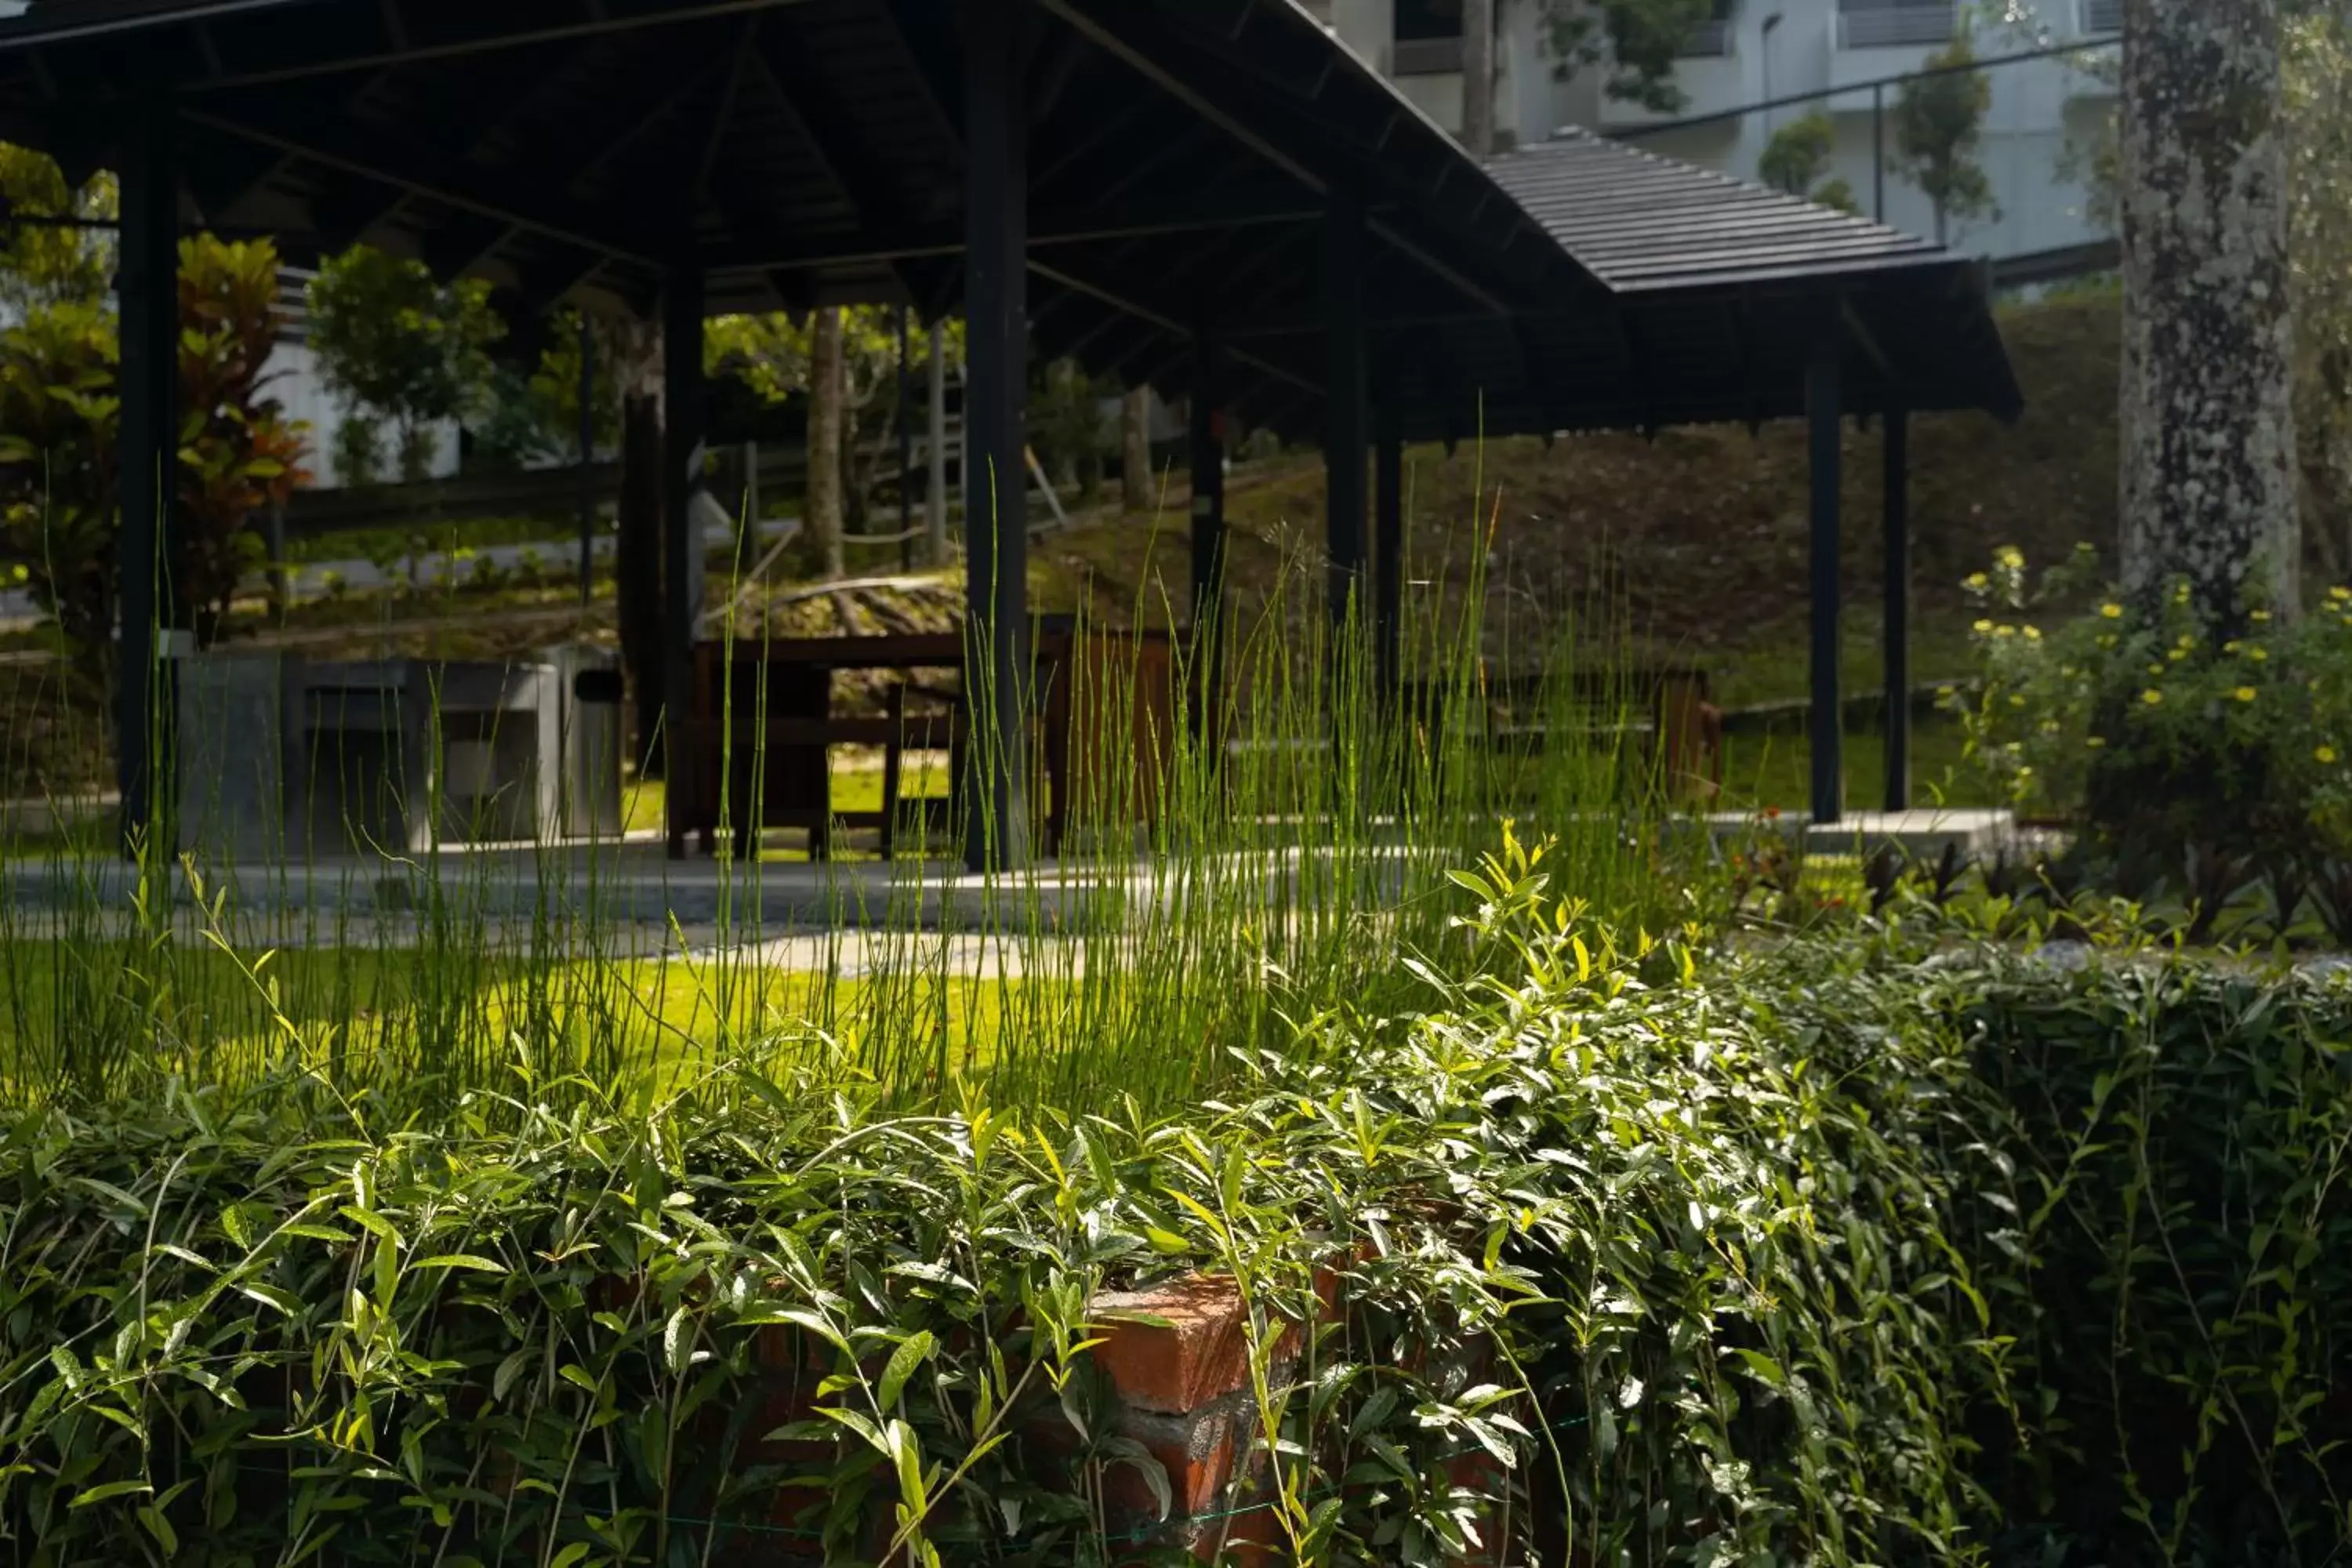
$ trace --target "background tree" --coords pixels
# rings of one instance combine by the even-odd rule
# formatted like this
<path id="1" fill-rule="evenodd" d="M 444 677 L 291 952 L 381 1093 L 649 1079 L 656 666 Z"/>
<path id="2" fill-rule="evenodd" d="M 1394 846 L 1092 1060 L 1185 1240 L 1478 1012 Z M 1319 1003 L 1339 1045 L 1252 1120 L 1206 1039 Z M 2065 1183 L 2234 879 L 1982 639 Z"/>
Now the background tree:
<path id="1" fill-rule="evenodd" d="M 0 226 L 0 309 L 13 321 L 43 305 L 65 300 L 97 301 L 108 294 L 114 268 L 115 239 L 109 229 L 62 227 L 38 222 Z M 111 174 L 99 173 L 77 189 L 69 187 L 58 165 L 47 154 L 0 142 L 0 201 L 10 214 L 23 217 L 72 219 L 108 224 L 120 216 L 117 188 Z"/>
<path id="2" fill-rule="evenodd" d="M 473 279 L 443 283 L 420 261 L 395 258 L 362 245 L 326 261 L 310 289 L 310 340 L 326 384 L 362 410 L 378 416 L 394 427 L 400 474 L 411 482 L 428 477 L 436 451 L 435 426 L 464 417 L 477 409 L 494 381 L 495 369 L 488 350 L 506 334 L 504 324 L 490 306 L 488 284 Z"/>
<path id="3" fill-rule="evenodd" d="M 53 298 L 0 333 L 0 525 L 12 552 L 27 561 L 28 586 L 75 650 L 84 674 L 104 676 L 119 601 L 119 340 L 116 315 L 105 301 Z M 201 235 L 181 242 L 179 262 L 181 440 L 175 475 L 173 583 L 178 621 L 209 644 L 245 574 L 260 562 L 263 547 L 249 527 L 253 513 L 302 483 L 303 431 L 267 393 L 269 360 L 283 323 L 276 301 L 278 258 L 267 243 L 232 244 Z"/>
<path id="4" fill-rule="evenodd" d="M 575 461 L 580 444 L 581 311 L 568 307 L 549 315 L 528 359 L 498 359 L 488 392 L 467 423 L 474 457 L 486 467 L 509 470 L 543 460 Z M 590 318 L 593 365 L 591 450 L 610 449 L 618 439 L 619 413 L 610 330 Z"/>
<path id="5" fill-rule="evenodd" d="M 117 328 L 111 311 L 96 300 L 59 300 L 38 306 L 0 332 L 0 520 L 10 551 L 26 564 L 28 589 L 38 606 L 53 617 L 86 677 L 104 677 L 118 600 L 116 563 L 119 416 Z"/>
<path id="6" fill-rule="evenodd" d="M 1989 178 L 1977 158 L 1983 124 L 1990 105 L 1991 83 L 1983 70 L 1949 68 L 1971 65 L 1977 58 L 1965 34 L 1928 58 L 1926 67 L 1941 74 L 1916 78 L 1903 84 L 1889 115 L 1894 145 L 1889 166 L 1916 184 L 1933 204 L 1936 240 L 1947 244 L 1952 219 L 1998 215 Z"/>
<path id="7" fill-rule="evenodd" d="M 1851 185 L 1841 177 L 1815 184 L 1833 155 L 1836 123 L 1826 110 L 1817 110 L 1780 125 L 1759 157 L 1759 174 L 1769 184 L 1787 193 L 1851 214 L 1859 210 Z"/>
<path id="8" fill-rule="evenodd" d="M 2289 198 L 2288 247 L 2294 326 L 2294 402 L 2304 528 L 2317 563 L 2334 582 L 2352 574 L 2352 268 L 2346 259 L 2352 257 L 2352 5 L 2337 0 L 2283 18 L 2283 120 Z"/>
<path id="9" fill-rule="evenodd" d="M 1123 510 L 1131 515 L 1145 513 L 1152 507 L 1155 477 L 1152 464 L 1150 433 L 1150 394 L 1148 388 L 1137 387 L 1124 394 L 1121 410 L 1121 469 Z"/>
<path id="10" fill-rule="evenodd" d="M 2200 619 L 2223 637 L 2241 625 L 2252 601 L 2293 608 L 2298 539 L 2294 471 L 2294 416 L 2291 392 L 2286 136 L 2283 133 L 2279 14 L 2276 0 L 2126 0 L 2120 160 L 2125 293 L 2121 505 L 2124 583 L 2145 609 L 2170 580 L 2186 579 Z"/>
<path id="11" fill-rule="evenodd" d="M 310 477 L 300 466 L 307 452 L 307 427 L 289 418 L 266 390 L 276 378 L 268 366 L 285 323 L 278 300 L 279 255 L 268 242 L 233 243 L 203 234 L 182 241 L 179 253 L 180 394 L 184 412 L 174 527 L 175 559 L 172 581 L 182 625 L 194 630 L 201 646 L 213 643 L 236 590 L 249 572 L 266 563 L 265 542 L 249 526 L 254 514 L 266 506 L 281 505 Z"/>
<path id="12" fill-rule="evenodd" d="M 1496 70 L 1496 0 L 1462 0 L 1464 104 L 1461 139 L 1475 157 L 1486 158 L 1495 152 Z"/>
<path id="13" fill-rule="evenodd" d="M 1099 495 L 1107 458 L 1117 450 L 1118 436 L 1116 417 L 1106 411 L 1106 404 L 1119 397 L 1118 384 L 1090 376 L 1075 361 L 1053 361 L 1043 367 L 1032 394 L 1031 437 L 1040 463 L 1061 489 L 1076 485 L 1080 505 L 1091 505 Z"/>
<path id="14" fill-rule="evenodd" d="M 1563 81 L 1583 68 L 1605 69 L 1604 91 L 1608 97 L 1666 114 L 1681 112 L 1688 99 L 1673 79 L 1676 61 L 1699 27 L 1716 15 L 1713 0 L 1541 0 L 1543 19 L 1557 63 L 1556 72 Z"/>
<path id="15" fill-rule="evenodd" d="M 664 703 L 663 510 L 664 505 L 663 338 L 657 323 L 632 316 L 612 321 L 613 368 L 620 408 L 621 484 L 616 504 L 614 569 L 617 628 L 636 714 L 636 754 L 645 776 L 656 775 L 662 765 L 660 737 Z"/>
<path id="16" fill-rule="evenodd" d="M 736 375 L 764 403 L 777 406 L 798 404 L 808 408 L 811 448 L 811 493 L 804 518 L 813 570 L 839 572 L 838 541 L 845 531 L 864 529 L 888 444 L 877 439 L 893 427 L 898 414 L 898 312 L 887 307 L 855 307 L 831 312 L 839 332 L 839 376 L 819 381 L 816 329 L 828 313 L 817 310 L 803 321 L 779 314 L 722 318 L 710 323 L 706 361 L 712 374 Z M 929 333 L 915 330 L 908 334 L 909 377 L 919 409 L 929 372 Z M 951 373 L 961 365 L 964 338 L 961 323 L 950 321 L 943 338 Z M 840 476 L 839 488 L 820 492 L 818 467 Z"/>

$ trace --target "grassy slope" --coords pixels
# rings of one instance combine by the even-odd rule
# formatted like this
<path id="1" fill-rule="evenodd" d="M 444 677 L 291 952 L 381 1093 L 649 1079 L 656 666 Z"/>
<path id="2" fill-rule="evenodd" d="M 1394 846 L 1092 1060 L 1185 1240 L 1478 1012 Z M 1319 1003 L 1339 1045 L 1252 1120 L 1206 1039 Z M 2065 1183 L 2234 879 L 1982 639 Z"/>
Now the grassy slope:
<path id="1" fill-rule="evenodd" d="M 1416 576 L 1461 575 L 1476 519 L 1493 522 L 1498 616 L 1511 616 L 1515 643 L 1563 605 L 1604 602 L 1621 608 L 1656 657 L 1701 659 L 1714 670 L 1719 697 L 1734 705 L 1803 695 L 1807 587 L 1806 471 L 1802 427 L 1784 423 L 1753 436 L 1734 426 L 1665 432 L 1649 442 L 1628 435 L 1465 444 L 1451 458 L 1435 447 L 1410 452 L 1409 545 Z M 2037 561 L 2054 560 L 2083 540 L 2111 552 L 2116 528 L 2117 313 L 2111 301 L 2079 301 L 2010 310 L 2001 323 L 2029 401 L 2025 417 L 2012 428 L 1979 415 L 1922 416 L 1912 438 L 1916 671 L 1930 680 L 1962 669 L 1970 610 L 1958 584 L 2003 543 L 2017 543 Z M 1045 537 L 1036 549 L 1040 601 L 1065 605 L 1089 587 L 1097 605 L 1118 606 L 1181 593 L 1188 563 L 1181 504 L 1152 522 L 1107 521 Z M 1244 601 L 1259 594 L 1283 562 L 1306 563 L 1323 538 L 1320 466 L 1312 458 L 1234 496 L 1232 573 Z M 1882 482 L 1877 434 L 1849 429 L 1845 443 L 1846 678 L 1855 689 L 1877 683 L 1880 613 Z"/>

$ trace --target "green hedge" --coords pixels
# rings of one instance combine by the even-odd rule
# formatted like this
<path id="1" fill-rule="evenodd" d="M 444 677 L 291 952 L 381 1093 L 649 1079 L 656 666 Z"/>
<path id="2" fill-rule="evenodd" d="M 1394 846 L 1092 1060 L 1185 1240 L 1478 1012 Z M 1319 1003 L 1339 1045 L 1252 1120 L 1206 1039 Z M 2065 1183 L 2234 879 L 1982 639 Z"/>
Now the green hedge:
<path id="1" fill-rule="evenodd" d="M 2352 1002 L 2342 990 L 2118 953 L 2073 972 L 2014 952 L 1883 933 L 1704 959 L 1674 946 L 1615 954 L 1547 902 L 1521 868 L 1495 868 L 1467 969 L 1514 977 L 1454 988 L 1447 1012 L 1250 1067 L 1246 1093 L 1179 1119 L 877 1118 L 819 1085 L 732 1087 L 724 1120 L 690 1099 L 633 1119 L 564 1084 L 472 1098 L 441 1127 L 374 1128 L 362 1108 L 173 1091 L 143 1115 L 30 1120 L 0 1150 L 0 1525 L 13 1563 L 679 1563 L 819 1560 L 1037 1564 L 1129 1560 L 1139 1535 L 1101 1507 L 1107 1472 L 1155 1470 L 1116 1430 L 1084 1349 L 1096 1289 L 1205 1268 L 1236 1274 L 1251 1300 L 1276 1489 L 1240 1500 L 1318 1563 L 1459 1561 L 1500 1497 L 1553 1562 L 1800 1563 L 2320 1561 L 2342 1544 L 2339 1194 L 2352 1115 L 2339 1058 Z M 1316 1266 L 1339 1268 L 1349 1309 L 1289 1375 L 1272 1353 L 1286 1317 L 1310 1317 Z M 769 1343 L 782 1333 L 822 1368 L 821 1411 L 777 1428 Z"/>

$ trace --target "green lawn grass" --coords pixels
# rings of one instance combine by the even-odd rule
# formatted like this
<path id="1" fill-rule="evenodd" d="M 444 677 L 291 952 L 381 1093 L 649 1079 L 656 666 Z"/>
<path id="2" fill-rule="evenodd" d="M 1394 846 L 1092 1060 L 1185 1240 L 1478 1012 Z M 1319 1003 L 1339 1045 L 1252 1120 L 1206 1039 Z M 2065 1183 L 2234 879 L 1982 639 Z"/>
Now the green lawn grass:
<path id="1" fill-rule="evenodd" d="M 275 1064 L 384 1058 L 411 1076 L 440 1069 L 467 1083 L 497 1079 L 497 1065 L 528 1053 L 538 1073 L 585 1072 L 609 1090 L 663 1089 L 721 1060 L 803 1054 L 854 1063 L 871 1053 L 864 1031 L 882 1014 L 901 1035 L 911 1015 L 927 1020 L 940 1058 L 956 1071 L 982 1070 L 996 1051 L 1009 1007 L 1047 1005 L 1063 978 L 951 974 L 917 963 L 907 973 L 871 978 L 815 967 L 783 968 L 735 955 L 535 958 L 513 950 L 443 942 L 425 952 L 413 947 L 336 945 L 230 952 L 200 938 L 165 945 L 127 934 L 115 939 L 23 937 L 0 942 L 0 1062 L 36 1063 L 68 1037 L 155 1040 L 163 1064 L 205 1080 L 247 1081 Z"/>
<path id="2" fill-rule="evenodd" d="M 1739 732 L 1726 739 L 1722 797 L 1726 809 L 1777 808 L 1796 813 L 1810 805 L 1811 753 L 1809 739 L 1793 724 L 1760 732 Z M 1955 721 L 1940 717 L 1915 725 L 1911 758 L 1913 806 L 1989 806 L 2003 805 L 1963 760 L 1964 734 Z M 1886 773 L 1883 731 L 1870 730 L 1845 733 L 1842 739 L 1845 802 L 1852 810 L 1875 810 L 1884 806 Z"/>

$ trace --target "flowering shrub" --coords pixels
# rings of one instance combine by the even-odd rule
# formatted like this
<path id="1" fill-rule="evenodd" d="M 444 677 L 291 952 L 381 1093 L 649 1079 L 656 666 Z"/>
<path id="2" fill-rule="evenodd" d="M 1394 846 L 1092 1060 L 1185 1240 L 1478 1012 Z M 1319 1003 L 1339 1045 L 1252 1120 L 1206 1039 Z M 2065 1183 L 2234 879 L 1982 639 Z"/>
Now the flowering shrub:
<path id="1" fill-rule="evenodd" d="M 1948 699 L 1966 724 L 1969 756 L 2022 812 L 2075 816 L 2112 847 L 2169 850 L 2190 845 L 2272 858 L 2343 851 L 2352 841 L 2352 589 L 2334 588 L 2320 609 L 2296 619 L 2255 608 L 2244 636 L 2215 644 L 2180 586 L 2146 611 L 2110 598 L 2088 613 L 2041 624 L 2033 614 L 2095 582 L 2096 559 L 2087 548 L 2031 584 L 2022 553 L 2009 548 L 1966 584 L 1985 608 L 1974 629 L 1983 679 L 1975 692 Z"/>

